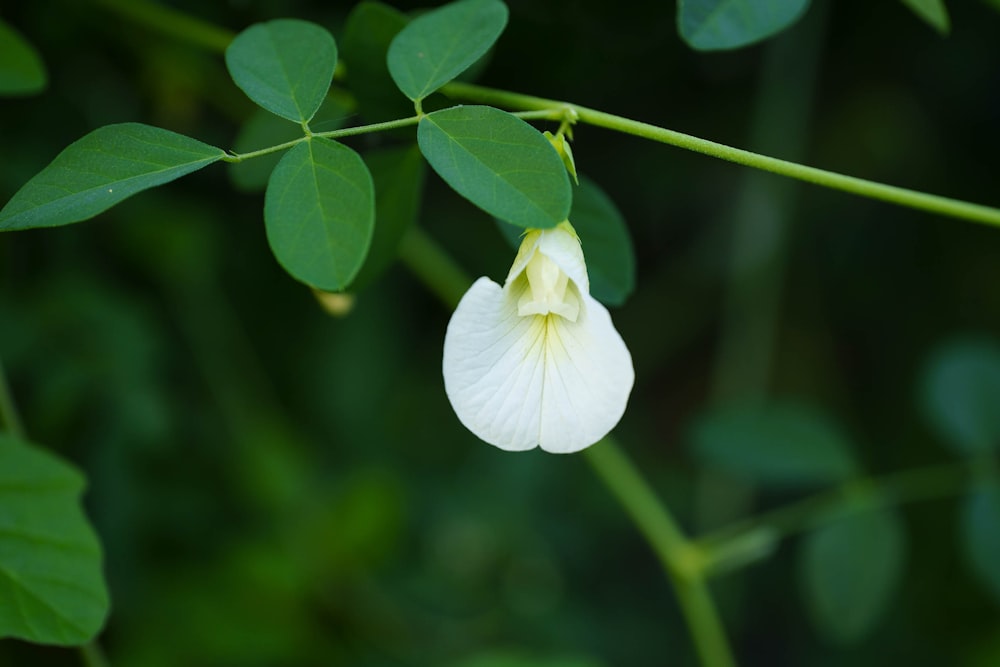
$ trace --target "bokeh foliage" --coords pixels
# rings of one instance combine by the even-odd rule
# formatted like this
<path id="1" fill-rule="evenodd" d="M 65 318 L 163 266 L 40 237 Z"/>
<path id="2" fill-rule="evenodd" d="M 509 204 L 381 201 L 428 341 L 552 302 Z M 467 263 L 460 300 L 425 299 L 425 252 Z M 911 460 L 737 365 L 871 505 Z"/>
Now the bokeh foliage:
<path id="1" fill-rule="evenodd" d="M 260 194 L 236 194 L 218 166 L 125 202 L 86 226 L 0 236 L 0 351 L 31 437 L 75 463 L 91 478 L 86 504 L 103 542 L 115 609 L 103 641 L 116 665 L 323 664 L 620 665 L 694 664 L 671 594 L 651 555 L 604 490 L 576 459 L 497 453 L 462 430 L 446 405 L 439 376 L 441 340 L 448 313 L 399 266 L 369 281 L 345 319 L 331 319 L 273 260 L 263 232 Z M 635 357 L 639 383 L 620 435 L 687 526 L 704 531 L 809 492 L 752 475 L 766 459 L 718 466 L 699 456 L 691 435 L 714 418 L 749 414 L 764 393 L 823 408 L 790 416 L 798 432 L 829 422 L 823 483 L 969 458 L 980 472 L 966 495 L 837 517 L 774 549 L 772 559 L 714 581 L 731 636 L 744 664 L 993 664 L 1000 660 L 996 542 L 996 399 L 990 401 L 1000 323 L 998 232 L 805 186 L 773 187 L 776 177 L 751 178 L 737 167 L 588 128 L 576 128 L 575 161 L 607 193 L 629 224 L 638 254 L 636 292 L 614 316 Z M 842 171 L 996 205 L 996 79 L 1000 15 L 986 3 L 951 3 L 951 37 L 943 40 L 897 2 L 858 7 L 814 3 L 798 24 L 772 42 L 731 53 L 695 54 L 677 37 L 670 8 L 654 2 L 636 2 L 628 12 L 604 2 L 511 2 L 509 25 L 479 80 L 488 85 L 560 98 Z M 51 79 L 44 95 L 0 100 L 0 198 L 4 201 L 71 142 L 104 124 L 140 121 L 230 148 L 255 111 L 228 78 L 221 55 L 138 26 L 104 4 L 60 2 L 61 21 L 33 2 L 4 9 L 3 18 L 41 52 Z M 512 255 L 490 219 L 430 177 L 418 220 L 474 275 L 502 278 Z M 231 6 L 179 1 L 170 5 L 235 32 L 252 23 L 290 16 L 317 21 L 341 38 L 354 4 L 271 1 Z M 719 341 L 752 329 L 766 299 L 744 299 L 742 319 L 729 317 L 734 277 L 744 286 L 771 272 L 777 273 L 774 345 L 765 350 L 749 343 L 719 372 Z M 744 187 L 741 210 L 759 221 L 786 220 L 758 230 L 744 265 L 730 265 L 735 192 Z M 76 656 L 4 640 L 0 664 L 70 664 Z M 768 58 L 777 49 L 801 50 L 808 34 L 823 35 L 810 93 L 797 60 Z M 382 94 L 357 88 L 364 120 L 386 120 Z M 366 158 L 398 147 L 391 136 L 347 142 Z M 809 129 L 797 146 L 779 112 L 792 108 Z M 721 371 L 736 379 L 738 406 L 717 399 Z M 745 380 L 761 355 L 769 359 L 766 388 Z M 355 71 L 347 38 L 342 47 L 350 85 Z M 347 106 L 331 119 L 354 121 Z"/>

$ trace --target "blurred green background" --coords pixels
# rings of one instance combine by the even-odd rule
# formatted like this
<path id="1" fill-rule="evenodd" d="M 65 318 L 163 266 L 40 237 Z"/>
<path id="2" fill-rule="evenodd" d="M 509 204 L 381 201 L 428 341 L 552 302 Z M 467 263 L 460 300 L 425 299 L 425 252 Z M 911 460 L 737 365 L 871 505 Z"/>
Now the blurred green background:
<path id="1" fill-rule="evenodd" d="M 86 505 L 103 541 L 114 610 L 102 642 L 113 664 L 138 666 L 403 665 L 570 667 L 693 665 L 696 660 L 671 591 L 650 549 L 580 457 L 501 453 L 464 431 L 448 407 L 440 375 L 441 347 L 449 312 L 400 265 L 359 294 L 348 317 L 332 318 L 274 262 L 262 231 L 262 195 L 235 190 L 222 164 L 134 198 L 86 224 L 0 236 L 0 352 L 30 437 L 83 467 L 91 479 Z M 579 125 L 573 147 L 579 169 L 604 187 L 626 216 L 637 248 L 638 289 L 613 316 L 634 357 L 638 379 L 619 437 L 687 527 L 704 530 L 795 496 L 767 494 L 702 469 L 685 446 L 689 425 L 708 406 L 727 398 L 794 397 L 819 406 L 853 436 L 865 468 L 878 474 L 950 458 L 922 412 L 918 384 L 933 349 L 959 334 L 1000 335 L 1000 231 L 791 182 L 639 139 Z M 994 206 L 1000 205 L 1000 13 L 987 2 L 951 2 L 952 34 L 943 39 L 898 2 L 818 2 L 798 25 L 771 42 L 730 53 L 694 53 L 675 35 L 673 3 L 509 0 L 511 21 L 479 83 L 565 100 L 820 167 Z M 4 201 L 69 143 L 104 123 L 140 120 L 228 148 L 254 107 L 228 79 L 221 55 L 136 24 L 98 2 L 5 3 L 0 15 L 40 49 L 52 79 L 42 95 L 0 100 L 0 200 Z M 794 539 L 761 564 L 713 581 L 736 653 L 744 665 L 1000 665 L 1000 607 L 969 573 L 956 542 L 956 501 L 942 500 L 906 508 L 909 548 L 900 589 L 874 631 L 849 647 L 828 642 L 812 627 L 797 589 Z M 502 279 L 513 256 L 492 222 L 429 175 L 419 222 L 474 276 Z M 301 0 L 172 1 L 167 5 L 236 32 L 256 21 L 288 16 L 317 21 L 338 36 L 354 3 Z M 77 664 L 72 652 L 0 641 L 0 666 Z M 346 143 L 363 152 L 382 139 L 362 136 Z"/>

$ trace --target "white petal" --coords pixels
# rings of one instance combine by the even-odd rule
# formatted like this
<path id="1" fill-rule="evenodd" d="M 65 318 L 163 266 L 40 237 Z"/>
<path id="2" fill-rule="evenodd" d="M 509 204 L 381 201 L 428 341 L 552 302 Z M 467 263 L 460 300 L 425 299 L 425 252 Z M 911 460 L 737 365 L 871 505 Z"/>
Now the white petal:
<path id="1" fill-rule="evenodd" d="M 580 318 L 574 323 L 559 317 L 550 317 L 546 341 L 547 354 L 545 366 L 539 442 L 542 449 L 555 453 L 572 453 L 595 443 L 609 433 L 622 417 L 634 382 L 634 371 L 629 351 L 613 325 L 608 311 L 589 295 L 585 295 Z"/>
<path id="2" fill-rule="evenodd" d="M 578 451 L 596 442 L 613 428 L 623 414 L 634 376 L 630 355 L 603 306 L 586 295 L 577 323 L 559 317 L 517 316 L 518 289 L 504 289 L 486 278 L 480 278 L 462 299 L 449 324 L 444 345 L 443 372 L 447 394 L 460 421 L 481 439 L 505 450 L 527 450 L 540 444 L 546 451 L 564 453 Z"/>
<path id="3" fill-rule="evenodd" d="M 450 320 L 444 341 L 443 370 L 446 393 L 460 421 L 471 431 L 486 442 L 506 450 L 514 451 L 531 449 L 538 445 L 542 389 L 540 318 L 517 316 L 517 300 L 490 279 L 483 277 L 476 281 L 463 297 Z"/>
<path id="4" fill-rule="evenodd" d="M 575 282 L 582 293 L 589 293 L 589 281 L 583 251 L 578 237 L 560 226 L 551 229 L 543 230 L 538 244 L 537 251 L 547 256 L 552 260 Z"/>
<path id="5" fill-rule="evenodd" d="M 576 235 L 559 226 L 551 229 L 541 230 L 531 230 L 524 236 L 517 255 L 508 274 L 505 284 L 509 284 L 522 274 L 536 252 L 544 253 L 575 282 L 581 293 L 589 293 L 589 283 L 584 256 L 579 240 Z"/>

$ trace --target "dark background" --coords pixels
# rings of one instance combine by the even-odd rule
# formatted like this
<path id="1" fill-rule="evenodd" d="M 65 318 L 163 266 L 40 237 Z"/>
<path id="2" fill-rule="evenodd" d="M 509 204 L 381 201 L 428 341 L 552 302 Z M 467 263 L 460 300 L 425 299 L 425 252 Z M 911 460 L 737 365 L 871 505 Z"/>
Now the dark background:
<path id="1" fill-rule="evenodd" d="M 0 352 L 30 436 L 83 467 L 90 477 L 87 508 L 104 542 L 114 609 L 102 643 L 115 665 L 533 665 L 562 667 L 693 665 L 696 660 L 671 591 L 647 545 L 580 457 L 494 451 L 462 428 L 447 405 L 439 368 L 448 311 L 401 265 L 359 295 L 349 317 L 332 318 L 273 261 L 263 235 L 261 195 L 234 190 L 221 164 L 139 196 L 83 225 L 0 235 Z M 755 493 L 714 493 L 728 485 L 701 469 L 684 446 L 688 424 L 721 396 L 792 396 L 818 405 L 852 435 L 866 469 L 878 474 L 950 458 L 929 426 L 917 397 L 922 368 L 935 347 L 962 333 L 1000 333 L 1000 230 L 804 185 L 603 129 L 578 126 L 573 147 L 579 169 L 601 184 L 625 214 L 638 251 L 638 290 L 613 316 L 636 361 L 637 383 L 619 437 L 687 527 L 700 530 L 754 511 Z M 673 3 L 510 0 L 511 20 L 479 84 L 566 100 L 725 143 L 867 178 L 999 207 L 1000 13 L 985 2 L 951 2 L 952 33 L 943 39 L 898 2 L 818 2 L 804 20 L 775 40 L 730 53 L 693 53 L 676 35 Z M 5 3 L 2 12 L 43 54 L 52 81 L 39 97 L 0 100 L 0 200 L 4 201 L 69 143 L 104 123 L 148 122 L 227 148 L 253 106 L 228 79 L 221 55 L 138 25 L 94 2 Z M 735 650 L 744 665 L 1000 665 L 999 606 L 970 575 L 956 541 L 956 502 L 943 499 L 906 508 L 910 548 L 900 590 L 874 632 L 852 647 L 830 644 L 809 623 L 797 585 L 794 538 L 769 560 L 713 582 Z M 473 274 L 502 279 L 513 256 L 490 220 L 430 175 L 419 222 Z M 179 0 L 165 4 L 236 32 L 258 20 L 291 16 L 320 22 L 338 36 L 353 3 L 269 0 L 208 3 Z M 0 642 L 0 665 L 75 665 L 71 651 Z M 732 268 L 733 229 L 759 257 L 747 270 Z M 347 142 L 362 151 L 372 138 Z"/>

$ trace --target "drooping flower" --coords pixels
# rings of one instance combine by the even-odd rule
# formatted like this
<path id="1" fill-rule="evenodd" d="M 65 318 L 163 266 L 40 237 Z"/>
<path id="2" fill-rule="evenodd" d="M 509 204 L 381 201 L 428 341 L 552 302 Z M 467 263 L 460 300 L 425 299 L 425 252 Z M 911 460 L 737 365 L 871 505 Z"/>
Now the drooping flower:
<path id="1" fill-rule="evenodd" d="M 503 287 L 485 277 L 478 279 L 462 298 L 448 325 L 444 346 L 443 369 L 446 393 L 460 421 L 479 438 L 502 449 L 513 451 L 528 450 L 538 446 L 552 453 L 576 452 L 602 439 L 621 419 L 635 378 L 630 353 L 615 328 L 605 307 L 590 296 L 588 276 L 580 241 L 568 221 L 552 229 L 527 231 Z"/>

